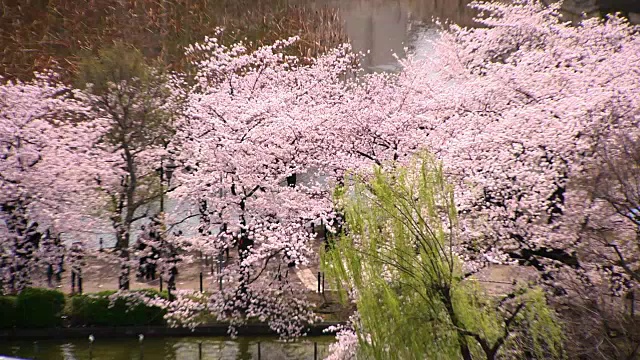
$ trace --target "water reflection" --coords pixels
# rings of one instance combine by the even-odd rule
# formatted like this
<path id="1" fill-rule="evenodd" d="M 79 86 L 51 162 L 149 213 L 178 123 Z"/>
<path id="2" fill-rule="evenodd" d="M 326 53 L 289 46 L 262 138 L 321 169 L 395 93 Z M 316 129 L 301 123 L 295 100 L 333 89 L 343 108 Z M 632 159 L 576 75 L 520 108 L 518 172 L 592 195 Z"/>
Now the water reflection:
<path id="1" fill-rule="evenodd" d="M 404 47 L 428 57 L 429 41 L 437 36 L 433 23 L 434 18 L 465 27 L 479 26 L 473 19 L 478 13 L 468 6 L 473 0 L 300 0 L 306 3 L 328 5 L 338 9 L 340 18 L 344 22 L 346 35 L 356 51 L 370 52 L 363 64 L 367 69 L 375 71 L 394 71 L 397 63 L 393 55 L 394 53 L 401 57 L 405 56 Z M 561 12 L 566 20 L 577 21 L 584 19 L 584 12 L 588 16 L 598 15 L 598 6 L 596 1 L 574 0 L 565 0 Z M 640 15 L 634 15 L 635 22 L 640 22 Z M 549 0 L 554 3 L 559 0 Z"/>
<path id="2" fill-rule="evenodd" d="M 404 47 L 422 54 L 428 50 L 429 43 L 427 39 L 433 39 L 437 34 L 433 29 L 433 20 L 437 18 L 441 20 L 455 23 L 462 26 L 473 26 L 474 10 L 467 6 L 472 0 L 364 0 L 318 1 L 306 0 L 309 2 L 321 5 L 328 5 L 336 7 L 344 24 L 345 31 L 355 51 L 361 51 L 368 54 L 363 63 L 364 68 L 375 71 L 393 71 L 397 63 L 394 56 L 405 57 Z"/>
<path id="3" fill-rule="evenodd" d="M 132 335 L 131 339 L 97 339 L 91 348 L 87 340 L 77 339 L 66 341 L 40 341 L 36 342 L 24 341 L 9 343 L 0 343 L 0 355 L 12 356 L 27 359 L 68 360 L 139 360 L 146 359 L 161 360 L 204 360 L 213 359 L 236 360 L 249 360 L 258 359 L 258 346 L 260 346 L 260 360 L 287 360 L 314 359 L 314 342 L 317 343 L 317 358 L 321 359 L 328 355 L 328 345 L 333 341 L 333 337 L 323 337 L 309 338 L 291 343 L 280 342 L 273 338 L 245 337 L 234 340 L 227 338 L 198 337 L 178 338 L 146 338 L 141 346 L 136 337 Z"/>

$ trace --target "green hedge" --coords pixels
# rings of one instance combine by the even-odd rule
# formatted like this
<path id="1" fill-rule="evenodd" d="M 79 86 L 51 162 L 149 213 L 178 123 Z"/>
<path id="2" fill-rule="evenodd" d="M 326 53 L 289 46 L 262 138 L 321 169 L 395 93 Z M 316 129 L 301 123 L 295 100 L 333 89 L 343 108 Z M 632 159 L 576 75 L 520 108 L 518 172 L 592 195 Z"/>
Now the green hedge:
<path id="1" fill-rule="evenodd" d="M 164 316 L 166 312 L 160 308 L 143 305 L 139 305 L 129 308 L 125 299 L 117 299 L 113 307 L 109 307 L 109 296 L 115 293 L 115 291 L 107 291 L 95 294 L 79 295 L 71 297 L 65 314 L 65 297 L 60 291 L 37 288 L 27 288 L 17 296 L 0 296 L 0 329 L 6 329 L 15 327 L 26 328 L 48 328 L 62 326 L 62 315 L 68 315 L 71 326 L 126 326 L 165 325 Z M 153 290 L 140 290 L 150 296 L 159 296 L 166 299 L 166 292 L 160 293 Z"/>
<path id="2" fill-rule="evenodd" d="M 0 329 L 5 329 L 14 327 L 17 323 L 17 296 L 0 296 Z"/>
<path id="3" fill-rule="evenodd" d="M 38 288 L 26 288 L 17 296 L 16 303 L 16 325 L 25 328 L 47 328 L 60 326 L 62 323 L 62 314 L 65 304 L 65 299 L 64 294 L 58 291 Z"/>
<path id="4" fill-rule="evenodd" d="M 164 319 L 165 311 L 156 307 L 150 307 L 142 304 L 133 307 L 129 307 L 124 299 L 119 299 L 115 301 L 114 306 L 109 307 L 110 301 L 108 297 L 114 293 L 114 291 L 106 291 L 101 293 L 86 295 L 78 295 L 71 298 L 71 312 L 69 318 L 73 326 L 131 326 L 154 325 L 165 325 Z M 161 294 L 156 291 L 150 290 L 141 290 L 151 296 L 156 295 L 166 298 L 166 294 Z"/>

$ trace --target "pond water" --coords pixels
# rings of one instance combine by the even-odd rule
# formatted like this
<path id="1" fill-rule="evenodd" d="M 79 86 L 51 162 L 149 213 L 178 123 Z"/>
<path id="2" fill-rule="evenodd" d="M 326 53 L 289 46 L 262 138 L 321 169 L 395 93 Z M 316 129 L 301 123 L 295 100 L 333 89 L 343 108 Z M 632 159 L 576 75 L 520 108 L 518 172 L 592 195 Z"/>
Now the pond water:
<path id="1" fill-rule="evenodd" d="M 362 65 L 367 69 L 374 71 L 390 71 L 395 70 L 397 63 L 394 54 L 402 58 L 406 56 L 405 47 L 409 50 L 427 56 L 430 48 L 429 41 L 435 38 L 438 32 L 434 31 L 433 20 L 436 18 L 463 26 L 474 26 L 473 18 L 476 12 L 467 6 L 472 0 L 345 0 L 335 1 L 329 0 L 323 1 L 305 0 L 306 4 L 327 5 L 337 8 L 339 16 L 343 22 L 346 35 L 355 50 L 368 53 Z"/>
<path id="2" fill-rule="evenodd" d="M 321 359 L 328 355 L 328 347 L 333 341 L 334 337 L 310 337 L 294 342 L 283 342 L 271 337 L 240 337 L 234 341 L 229 338 L 211 337 L 183 337 L 145 338 L 141 347 L 136 336 L 128 339 L 96 339 L 90 349 L 88 340 L 84 339 L 0 342 L 0 359 L 3 355 L 27 359 L 60 360 L 140 360 L 144 359 L 155 360 L 205 360 L 209 359 L 232 360 L 306 360 Z"/>

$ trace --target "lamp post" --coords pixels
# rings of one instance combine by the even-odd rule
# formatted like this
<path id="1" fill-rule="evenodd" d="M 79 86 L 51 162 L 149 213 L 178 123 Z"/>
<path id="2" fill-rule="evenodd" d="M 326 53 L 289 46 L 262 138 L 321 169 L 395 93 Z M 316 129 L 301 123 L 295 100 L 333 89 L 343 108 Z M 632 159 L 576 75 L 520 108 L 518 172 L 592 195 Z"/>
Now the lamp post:
<path id="1" fill-rule="evenodd" d="M 159 217 L 164 225 L 164 194 L 165 196 L 164 184 L 165 178 L 167 182 L 167 191 L 169 191 L 172 177 L 175 170 L 177 166 L 171 157 L 167 158 L 162 157 L 161 160 L 161 165 L 159 170 L 160 176 L 160 188 L 161 192 L 160 201 L 160 212 Z M 171 292 L 174 280 L 174 275 L 172 274 L 167 285 L 168 293 L 169 300 L 171 300 Z M 164 229 L 162 227 L 158 232 L 158 236 L 160 237 L 161 245 L 161 249 L 164 249 L 165 245 L 164 242 L 163 233 Z M 162 274 L 160 277 L 162 278 Z"/>
<path id="2" fill-rule="evenodd" d="M 167 184 L 167 188 L 169 191 L 172 177 L 174 172 L 177 167 L 174 162 L 172 158 L 166 158 L 166 165 L 164 156 L 161 160 L 161 165 L 158 171 L 160 175 L 160 188 L 161 192 L 160 203 L 160 213 L 164 212 L 164 182 L 166 177 Z"/>
<path id="3" fill-rule="evenodd" d="M 168 158 L 165 166 L 165 170 L 167 181 L 167 186 L 168 190 L 170 189 L 170 185 L 173 174 L 177 166 L 172 158 Z"/>

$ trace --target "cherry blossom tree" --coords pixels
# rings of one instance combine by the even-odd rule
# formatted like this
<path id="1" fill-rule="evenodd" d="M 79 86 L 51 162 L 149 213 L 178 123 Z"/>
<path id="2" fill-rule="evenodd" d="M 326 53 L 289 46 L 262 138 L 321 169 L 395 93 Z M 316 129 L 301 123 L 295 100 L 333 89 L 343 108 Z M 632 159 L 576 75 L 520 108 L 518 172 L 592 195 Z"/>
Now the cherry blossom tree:
<path id="1" fill-rule="evenodd" d="M 305 222 L 332 214 L 331 187 L 351 171 L 366 172 L 374 166 L 401 164 L 424 147 L 440 159 L 455 187 L 464 243 L 459 252 L 468 274 L 489 262 L 516 262 L 539 269 L 545 283 L 562 295 L 573 278 L 585 285 L 604 283 L 614 290 L 638 285 L 638 214 L 640 205 L 637 192 L 640 44 L 638 29 L 619 17 L 586 20 L 576 25 L 563 23 L 557 7 L 526 0 L 512 4 L 476 3 L 483 27 L 468 29 L 451 26 L 440 34 L 432 57 L 401 60 L 402 70 L 393 74 L 361 74 L 355 65 L 358 58 L 342 46 L 316 59 L 299 59 L 286 54 L 295 37 L 250 51 L 241 42 L 227 48 L 211 38 L 188 49 L 196 75 L 192 82 L 174 82 L 171 88 L 142 63 L 119 67 L 118 54 L 88 61 L 80 84 L 93 84 L 81 92 L 50 81 L 51 74 L 41 75 L 29 83 L 6 83 L 0 86 L 0 236 L 5 254 L 23 253 L 27 262 L 3 267 L 26 278 L 40 238 L 48 228 L 53 235 L 108 225 L 115 232 L 124 269 L 119 285 L 128 288 L 129 248 L 133 223 L 147 217 L 164 191 L 155 172 L 164 155 L 169 138 L 179 166 L 172 192 L 201 222 L 179 238 L 168 227 L 161 233 L 177 245 L 184 241 L 213 258 L 229 251 L 229 259 L 221 273 L 223 290 L 207 296 L 205 303 L 186 293 L 168 305 L 176 316 L 195 320 L 200 311 L 209 311 L 237 326 L 253 316 L 265 320 L 282 335 L 297 335 L 302 324 L 315 318 L 300 286 L 290 274 L 313 255 Z M 175 133 L 168 124 L 176 109 L 174 99 L 185 99 Z M 329 185 L 299 180 L 309 174 L 328 179 Z M 100 71 L 113 66 L 117 71 Z"/>
<path id="2" fill-rule="evenodd" d="M 3 284 L 8 291 L 15 292 L 29 285 L 38 260 L 53 262 L 57 259 L 42 259 L 53 254 L 38 251 L 41 241 L 50 236 L 58 237 L 60 233 L 77 230 L 85 209 L 81 199 L 87 195 L 87 185 L 92 173 L 86 173 L 83 167 L 94 155 L 88 145 L 96 138 L 91 134 L 100 134 L 100 128 L 91 124 L 75 121 L 88 110 L 75 99 L 70 88 L 55 82 L 55 73 L 37 74 L 32 82 L 7 82 L 0 85 L 0 145 L 0 217 L 0 234 L 3 257 Z"/>
<path id="3" fill-rule="evenodd" d="M 602 221 L 622 232 L 625 227 L 619 227 L 608 212 L 591 209 L 593 188 L 585 187 L 590 169 L 604 164 L 599 149 L 618 143 L 615 133 L 622 132 L 636 138 L 639 117 L 638 71 L 640 43 L 634 34 L 637 30 L 621 18 L 589 19 L 576 26 L 562 22 L 556 6 L 546 7 L 533 1 L 514 5 L 478 4 L 485 29 L 455 29 L 453 33 L 444 35 L 436 64 L 447 85 L 441 86 L 433 101 L 423 101 L 423 116 L 428 117 L 430 132 L 426 144 L 437 152 L 449 167 L 450 173 L 459 179 L 461 211 L 468 213 L 468 228 L 480 233 L 485 247 L 496 247 L 509 255 L 542 271 L 548 282 L 562 292 L 561 277 L 553 274 L 555 268 L 572 269 L 587 282 L 598 279 L 594 272 L 601 266 L 589 251 L 601 254 L 612 253 L 613 249 L 600 246 L 586 238 L 585 229 L 593 222 Z M 413 64 L 406 69 L 423 75 L 428 66 Z M 428 106 L 434 106 L 437 111 L 430 111 Z"/>
<path id="4" fill-rule="evenodd" d="M 423 146 L 435 153 L 444 163 L 450 176 L 456 180 L 457 198 L 471 255 L 481 263 L 467 262 L 470 271 L 487 262 L 504 262 L 511 258 L 536 267 L 553 284 L 555 267 L 572 268 L 583 277 L 599 266 L 591 252 L 615 254 L 615 247 L 604 244 L 597 245 L 585 238 L 586 221 L 595 225 L 596 217 L 613 227 L 613 212 L 603 218 L 591 200 L 594 187 L 585 187 L 594 170 L 606 162 L 599 149 L 610 148 L 619 142 L 614 135 L 622 132 L 633 139 L 637 136 L 639 43 L 635 28 L 621 18 L 589 19 L 576 26 L 562 22 L 557 5 L 547 6 L 531 0 L 512 4 L 476 3 L 482 27 L 470 29 L 452 26 L 435 41 L 434 54 L 426 59 L 411 58 L 401 61 L 403 68 L 398 74 L 375 74 L 364 77 L 351 93 L 350 108 L 343 108 L 346 114 L 325 127 L 321 136 L 327 149 L 327 162 L 346 168 L 361 163 L 361 168 L 391 160 L 401 160 Z M 617 229 L 635 230 L 631 214 L 635 207 L 630 203 L 617 213 L 628 224 Z"/>
<path id="5" fill-rule="evenodd" d="M 319 119 L 313 132 L 309 132 L 307 140 L 316 144 L 323 150 L 316 153 L 323 159 L 320 163 L 325 173 L 340 178 L 348 171 L 370 171 L 373 165 L 382 166 L 406 159 L 422 148 L 425 135 L 424 129 L 418 126 L 419 120 L 407 101 L 415 92 L 415 88 L 405 86 L 412 81 L 412 75 L 407 73 L 392 74 L 384 73 L 365 74 L 357 72 L 355 77 L 349 78 L 341 95 L 340 102 L 336 104 L 335 114 L 329 120 Z"/>
<path id="6" fill-rule="evenodd" d="M 222 291 L 211 294 L 209 310 L 233 325 L 241 324 L 249 318 L 255 317 L 268 322 L 271 327 L 283 336 L 299 335 L 303 324 L 315 320 L 304 287 L 292 278 L 292 271 L 307 263 L 312 253 L 310 241 L 314 237 L 303 224 L 327 213 L 331 204 L 326 188 L 298 181 L 300 174 L 317 170 L 318 161 L 316 144 L 307 140 L 307 135 L 322 119 L 328 121 L 337 114 L 346 76 L 354 63 L 347 47 L 340 47 L 317 59 L 300 59 L 286 55 L 287 48 L 298 39 L 290 38 L 249 52 L 242 42 L 226 48 L 213 37 L 188 49 L 188 54 L 197 58 L 195 84 L 186 94 L 185 116 L 179 123 L 175 141 L 183 170 L 176 175 L 181 185 L 176 191 L 176 197 L 199 207 L 200 226 L 190 240 L 197 248 L 213 258 L 233 249 L 221 275 L 225 282 Z"/>

